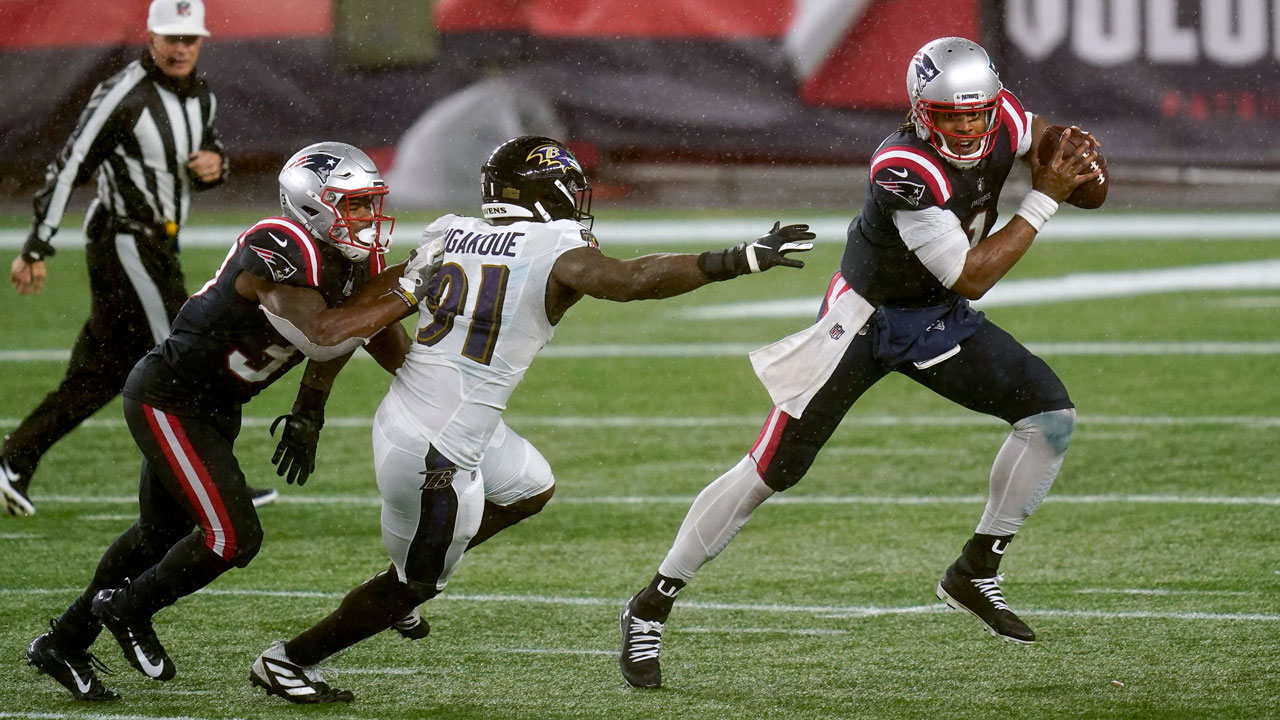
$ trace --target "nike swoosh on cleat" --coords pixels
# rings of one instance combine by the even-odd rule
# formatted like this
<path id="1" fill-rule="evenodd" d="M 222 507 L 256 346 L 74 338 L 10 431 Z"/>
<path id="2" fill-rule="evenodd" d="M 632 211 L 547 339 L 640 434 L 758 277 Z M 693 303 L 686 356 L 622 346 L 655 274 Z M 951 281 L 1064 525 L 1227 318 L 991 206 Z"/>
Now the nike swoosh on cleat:
<path id="1" fill-rule="evenodd" d="M 153 678 L 158 677 L 163 673 L 164 667 L 163 662 L 159 664 L 152 663 L 140 647 L 130 630 L 128 634 L 135 656 L 138 660 L 141 668 L 146 675 Z"/>
<path id="2" fill-rule="evenodd" d="M 84 681 L 70 664 L 64 662 L 70 671 L 78 689 L 79 689 L 82 694 L 87 694 L 91 689 L 91 684 Z"/>

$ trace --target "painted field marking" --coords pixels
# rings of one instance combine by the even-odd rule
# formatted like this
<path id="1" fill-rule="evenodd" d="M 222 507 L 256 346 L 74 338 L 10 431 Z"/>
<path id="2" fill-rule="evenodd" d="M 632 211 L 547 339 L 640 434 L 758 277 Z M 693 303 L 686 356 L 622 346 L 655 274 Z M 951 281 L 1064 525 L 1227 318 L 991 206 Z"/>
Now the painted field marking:
<path id="1" fill-rule="evenodd" d="M 707 602 L 690 601 L 680 603 L 685 610 L 752 612 L 804 615 L 841 619 L 944 613 L 953 611 L 942 603 L 900 607 Z M 1219 613 L 1192 611 L 1110 611 L 1019 608 L 1019 614 L 1080 618 L 1113 619 L 1155 619 L 1199 621 L 1255 622 L 1280 622 L 1280 613 Z M 435 597 L 432 602 L 491 603 L 618 608 L 625 602 L 625 598 L 576 597 L 513 594 L 445 594 Z M 221 589 L 205 588 L 196 595 L 220 597 L 261 597 L 338 600 L 345 596 L 345 592 L 297 591 L 265 591 L 246 589 Z M 79 589 L 20 589 L 0 588 L 0 596 L 75 594 Z"/>
<path id="2" fill-rule="evenodd" d="M 1117 272 L 1075 273 L 1066 276 L 1020 280 L 1003 280 L 972 306 L 981 309 L 1169 293 L 1265 289 L 1280 289 L 1280 260 L 1256 261 Z M 685 310 L 681 314 L 688 319 L 706 320 L 801 317 L 812 319 L 817 311 L 817 299 L 808 298 L 706 305 Z"/>
<path id="3" fill-rule="evenodd" d="M 1033 352 L 1040 355 L 1118 357 L 1160 355 L 1190 356 L 1195 355 L 1227 356 L 1280 355 L 1280 342 L 1241 342 L 1179 341 L 1135 343 L 1125 342 L 1024 343 Z M 756 343 L 596 344 L 582 345 L 548 345 L 538 357 L 567 359 L 742 357 L 772 341 L 763 341 Z M 37 362 L 68 362 L 71 350 L 55 349 L 21 350 L 0 350 L 0 362 L 28 363 Z M 358 353 L 354 357 L 359 360 L 373 360 L 367 353 Z"/>
<path id="4" fill-rule="evenodd" d="M 1279 236 L 1280 215 L 1272 213 L 1179 213 L 1163 214 L 1102 212 L 1095 214 L 1064 214 L 1053 219 L 1037 236 L 1036 243 L 1063 241 L 1111 243 L 1120 240 L 1134 240 L 1275 239 Z M 774 217 L 735 217 L 731 218 L 698 218 L 679 220 L 597 220 L 594 233 L 610 246 L 699 245 L 714 241 L 738 242 L 744 238 L 757 236 L 774 222 Z M 183 228 L 181 239 L 184 247 L 228 247 L 246 228 L 239 225 L 222 224 L 218 225 L 189 225 Z M 843 244 L 853 214 L 793 219 L 808 222 L 819 243 Z M 78 224 L 69 223 L 57 236 L 58 249 L 83 247 L 86 237 Z M 27 239 L 28 231 L 24 229 L 0 230 L 0 249 L 20 249 Z"/>
<path id="5" fill-rule="evenodd" d="M 1259 594 L 1254 591 L 1197 590 L 1172 590 L 1160 588 L 1145 589 L 1141 588 L 1085 588 L 1071 591 L 1076 594 L 1113 594 L 1147 596 L 1181 596 L 1185 595 L 1232 596 L 1250 596 Z"/>
<path id="6" fill-rule="evenodd" d="M 698 429 L 703 428 L 748 427 L 759 429 L 767 413 L 763 411 L 759 414 L 734 416 L 679 417 L 657 416 L 555 416 L 507 414 L 503 418 L 511 426 L 529 425 L 583 429 L 620 428 Z M 1252 430 L 1280 428 L 1280 416 L 1178 416 L 1158 415 L 1136 416 L 1083 414 L 1078 417 L 1077 424 L 1082 427 L 1101 426 L 1119 426 L 1190 427 L 1237 426 Z M 900 415 L 866 415 L 850 414 L 843 419 L 842 425 L 865 427 L 974 427 L 1007 428 L 1007 424 L 998 419 L 978 414 L 922 416 Z M 325 427 L 366 430 L 372 426 L 372 416 L 327 417 Z M 123 418 L 89 418 L 80 427 L 111 429 L 126 427 Z M 247 416 L 242 419 L 242 427 L 255 428 L 267 427 L 274 421 L 272 417 Z M 22 418 L 0 418 L 0 425 L 16 425 Z"/>
<path id="7" fill-rule="evenodd" d="M 778 628 L 743 628 L 692 626 L 679 628 L 681 633 L 732 634 L 776 634 L 810 636 L 825 636 L 847 634 L 851 631 L 844 629 L 825 629 L 803 628 L 798 629 Z"/>
<path id="8" fill-rule="evenodd" d="M 1094 495 L 1057 494 L 1047 497 L 1044 503 L 1088 505 L 1127 504 L 1149 505 L 1153 504 L 1229 506 L 1280 506 L 1280 496 L 1189 496 L 1144 494 Z M 903 506 L 984 504 L 988 500 L 985 495 L 836 496 L 793 494 L 777 494 L 766 501 L 771 505 L 858 505 Z M 552 502 L 558 505 L 688 505 L 695 499 L 692 495 L 602 496 L 557 496 Z M 282 495 L 274 502 L 281 505 L 322 506 L 381 506 L 381 498 L 376 495 L 315 495 Z M 137 496 L 80 496 L 55 495 L 34 497 L 40 503 L 79 505 L 137 504 Z M 104 514 L 89 516 L 83 519 L 108 520 L 134 520 L 135 514 Z"/>

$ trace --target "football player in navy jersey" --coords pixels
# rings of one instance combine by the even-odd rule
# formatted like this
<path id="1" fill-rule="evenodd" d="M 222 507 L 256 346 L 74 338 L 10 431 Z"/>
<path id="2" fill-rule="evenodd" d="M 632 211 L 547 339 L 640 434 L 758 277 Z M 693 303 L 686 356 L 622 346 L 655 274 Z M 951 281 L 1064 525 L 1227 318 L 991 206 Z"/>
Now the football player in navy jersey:
<path id="1" fill-rule="evenodd" d="M 821 303 L 817 322 L 806 330 L 752 353 L 752 362 L 775 404 L 748 455 L 699 493 L 651 583 L 625 603 L 621 613 L 621 675 L 634 687 L 658 687 L 661 683 L 659 656 L 664 625 L 677 595 L 699 568 L 722 551 L 762 502 L 798 482 L 855 401 L 884 376 L 895 371 L 965 407 L 1004 419 L 1013 426 L 990 471 L 988 503 L 973 535 L 935 588 L 940 599 L 975 616 L 993 636 L 1026 645 L 1036 635 L 1009 609 L 998 583 L 998 565 L 1016 531 L 1045 497 L 1060 468 L 1075 421 L 1075 410 L 1065 387 L 1049 366 L 968 304 L 988 291 L 1026 252 L 1039 231 L 1076 186 L 1098 177 L 1096 141 L 1066 157 L 1067 142 L 1060 141 L 1047 165 L 1034 162 L 1047 121 L 1026 111 L 1002 84 L 985 50 L 964 38 L 942 38 L 926 44 L 909 62 L 906 81 L 912 109 L 907 123 L 882 143 L 873 157 L 863 211 L 850 225 L 844 257 Z M 995 233 L 996 203 L 1016 160 L 1031 164 L 1032 188 L 1013 217 Z"/>
<path id="2" fill-rule="evenodd" d="M 232 446 L 241 424 L 241 406 L 305 358 L 309 360 L 292 412 L 276 420 L 284 428 L 273 461 L 289 483 L 303 484 L 312 471 L 324 405 L 334 377 L 354 349 L 362 344 L 386 367 L 398 367 L 410 341 L 397 321 L 416 309 L 444 251 L 439 241 L 414 250 L 405 263 L 379 273 L 394 220 L 381 211 L 388 190 L 373 162 L 359 148 L 328 141 L 304 148 L 288 161 L 279 176 L 281 216 L 260 221 L 238 237 L 217 273 L 182 306 L 168 338 L 135 365 L 124 390 L 124 416 L 143 455 L 138 520 L 107 548 L 87 589 L 25 650 L 29 663 L 55 679 L 80 700 L 111 700 L 118 696 L 103 686 L 93 670 L 98 661 L 87 651 L 104 625 L 115 637 L 129 663 L 142 674 L 162 682 L 174 676 L 175 668 L 152 628 L 152 615 L 206 585 L 232 567 L 245 567 L 258 552 L 263 533 Z"/>

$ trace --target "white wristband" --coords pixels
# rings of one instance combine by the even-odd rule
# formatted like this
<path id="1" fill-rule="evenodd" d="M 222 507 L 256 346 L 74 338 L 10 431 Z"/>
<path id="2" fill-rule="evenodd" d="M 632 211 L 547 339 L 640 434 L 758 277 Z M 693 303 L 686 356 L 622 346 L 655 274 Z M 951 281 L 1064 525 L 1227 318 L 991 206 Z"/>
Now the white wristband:
<path id="1" fill-rule="evenodd" d="M 1059 204 L 1043 193 L 1032 189 L 1024 198 L 1016 214 L 1021 215 L 1037 232 L 1041 231 L 1044 225 L 1058 208 Z"/>

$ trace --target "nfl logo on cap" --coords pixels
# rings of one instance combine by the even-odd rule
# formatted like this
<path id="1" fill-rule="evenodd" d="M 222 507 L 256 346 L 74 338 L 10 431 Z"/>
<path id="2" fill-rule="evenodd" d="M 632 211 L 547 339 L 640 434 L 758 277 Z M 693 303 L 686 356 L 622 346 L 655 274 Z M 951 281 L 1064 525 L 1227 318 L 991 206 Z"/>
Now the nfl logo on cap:
<path id="1" fill-rule="evenodd" d="M 199 36 L 206 37 L 211 35 L 205 26 L 205 8 L 202 0 L 153 0 L 150 5 L 147 24 L 147 30 L 158 35 L 177 36 Z"/>

